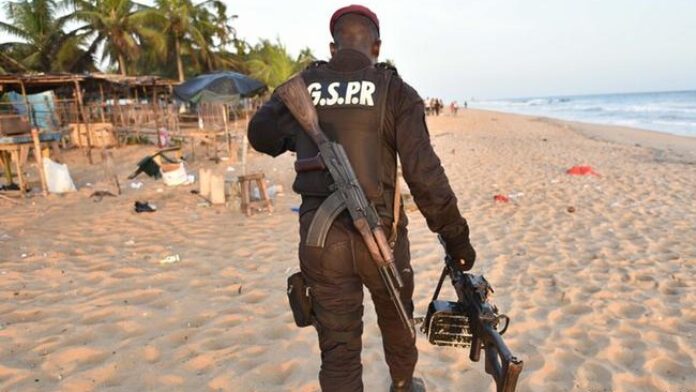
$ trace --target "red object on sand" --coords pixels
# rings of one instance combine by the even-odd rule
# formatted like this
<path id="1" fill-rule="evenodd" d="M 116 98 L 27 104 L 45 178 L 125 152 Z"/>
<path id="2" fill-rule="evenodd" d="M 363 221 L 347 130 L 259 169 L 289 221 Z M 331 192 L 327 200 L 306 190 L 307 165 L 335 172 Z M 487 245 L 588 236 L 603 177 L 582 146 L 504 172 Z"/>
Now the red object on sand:
<path id="1" fill-rule="evenodd" d="M 591 166 L 574 166 L 572 167 L 566 171 L 567 174 L 572 175 L 580 176 L 591 175 L 598 176 L 600 175 L 596 172 L 595 172 Z"/>
<path id="2" fill-rule="evenodd" d="M 501 194 L 497 194 L 493 196 L 494 200 L 494 201 L 498 202 L 505 203 L 509 202 L 509 197 Z"/>

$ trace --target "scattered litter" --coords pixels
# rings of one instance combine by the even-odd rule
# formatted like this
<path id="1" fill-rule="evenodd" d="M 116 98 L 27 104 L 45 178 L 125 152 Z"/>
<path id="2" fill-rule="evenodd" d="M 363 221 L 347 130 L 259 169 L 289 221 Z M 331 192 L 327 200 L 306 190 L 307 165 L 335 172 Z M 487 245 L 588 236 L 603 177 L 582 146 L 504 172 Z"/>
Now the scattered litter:
<path id="1" fill-rule="evenodd" d="M 136 201 L 134 204 L 134 209 L 136 213 L 149 212 L 155 212 L 158 208 L 154 205 L 150 204 L 146 201 L 144 202 Z"/>
<path id="2" fill-rule="evenodd" d="M 90 198 L 94 198 L 94 202 L 99 202 L 105 197 L 115 197 L 117 196 L 108 191 L 103 191 L 99 190 L 94 192 L 90 195 Z"/>
<path id="3" fill-rule="evenodd" d="M 524 194 L 523 192 L 517 192 L 515 193 L 509 194 L 507 195 L 509 199 L 517 199 L 525 195 Z"/>
<path id="4" fill-rule="evenodd" d="M 235 168 L 231 166 L 227 167 L 226 171 L 230 172 L 234 172 L 235 170 Z"/>
<path id="5" fill-rule="evenodd" d="M 161 193 L 163 192 L 163 188 L 157 188 L 156 191 L 157 193 Z"/>
<path id="6" fill-rule="evenodd" d="M 212 204 L 210 200 L 202 195 L 201 194 L 199 190 L 196 190 L 194 189 L 190 191 L 190 193 L 196 195 L 205 201 L 198 203 L 198 206 L 201 207 L 208 207 Z"/>
<path id="7" fill-rule="evenodd" d="M 11 184 L 4 185 L 0 185 L 0 191 L 19 191 L 20 189 L 18 185 L 14 183 L 9 183 Z"/>
<path id="8" fill-rule="evenodd" d="M 123 244 L 127 246 L 131 246 L 135 245 L 135 241 L 131 239 L 127 241 Z"/>
<path id="9" fill-rule="evenodd" d="M 567 208 L 567 212 L 570 213 L 574 213 L 576 211 L 575 207 L 571 206 L 570 206 Z"/>
<path id="10" fill-rule="evenodd" d="M 171 255 L 167 256 L 160 260 L 160 264 L 172 264 L 176 263 L 180 261 L 180 257 L 179 254 L 174 254 L 176 255 Z"/>
<path id="11" fill-rule="evenodd" d="M 170 139 L 170 137 L 168 129 L 164 127 L 160 127 L 159 130 L 159 141 L 161 146 L 165 146 L 169 145 Z"/>
<path id="12" fill-rule="evenodd" d="M 499 194 L 497 194 L 493 196 L 494 201 L 502 203 L 508 203 L 509 201 L 509 197 L 505 195 Z"/>
<path id="13" fill-rule="evenodd" d="M 23 253 L 21 254 L 21 258 L 25 258 L 29 256 L 27 255 L 29 254 Z"/>
<path id="14" fill-rule="evenodd" d="M 85 184 L 85 187 L 92 187 L 92 183 L 88 182 Z"/>
<path id="15" fill-rule="evenodd" d="M 273 199 L 277 196 L 283 196 L 284 194 L 282 185 L 273 185 L 269 187 L 267 191 L 270 198 Z"/>
<path id="16" fill-rule="evenodd" d="M 195 181 L 195 177 L 187 174 L 183 161 L 178 163 L 169 163 L 161 165 L 161 173 L 163 182 L 167 185 L 170 186 L 187 185 L 192 183 Z"/>
<path id="17" fill-rule="evenodd" d="M 142 182 L 138 181 L 135 181 L 130 183 L 130 187 L 133 189 L 140 189 L 142 188 L 144 184 Z"/>
<path id="18" fill-rule="evenodd" d="M 137 169 L 133 173 L 128 176 L 128 179 L 133 179 L 141 173 L 145 173 L 149 176 L 158 179 L 161 177 L 160 165 L 158 163 L 154 158 L 160 159 L 166 161 L 170 163 L 177 163 L 176 161 L 167 157 L 164 153 L 173 151 L 180 150 L 180 147 L 170 147 L 158 151 L 154 154 L 145 157 L 138 162 Z"/>
<path id="19" fill-rule="evenodd" d="M 582 176 L 591 175 L 595 176 L 599 176 L 599 174 L 593 170 L 594 169 L 590 166 L 574 166 L 572 167 L 565 172 L 570 175 Z"/>
<path id="20" fill-rule="evenodd" d="M 300 207 L 291 207 L 291 211 L 298 213 L 300 212 Z"/>
<path id="21" fill-rule="evenodd" d="M 46 179 L 47 186 L 50 193 L 63 193 L 76 191 L 76 188 L 70 175 L 67 165 L 57 163 L 48 158 L 44 158 L 43 163 Z"/>

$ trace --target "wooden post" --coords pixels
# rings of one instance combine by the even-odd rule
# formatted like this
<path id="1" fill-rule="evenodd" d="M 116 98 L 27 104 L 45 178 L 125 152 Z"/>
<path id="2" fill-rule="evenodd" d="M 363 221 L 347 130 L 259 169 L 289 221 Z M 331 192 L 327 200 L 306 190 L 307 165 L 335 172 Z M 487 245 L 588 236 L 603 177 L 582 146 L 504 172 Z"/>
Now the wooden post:
<path id="1" fill-rule="evenodd" d="M 155 126 L 156 130 L 157 140 L 157 144 L 160 149 L 164 147 L 160 130 L 159 121 L 159 116 L 157 100 L 157 89 L 156 82 L 153 81 L 153 85 L 152 86 L 153 90 L 152 95 L 152 100 L 151 104 L 153 112 Z"/>
<path id="2" fill-rule="evenodd" d="M 92 154 L 91 149 L 92 151 L 91 131 L 89 121 L 85 113 L 83 100 L 79 82 L 77 78 L 73 79 L 77 107 L 79 111 L 79 116 L 81 116 L 84 122 L 86 128 L 87 134 L 86 141 L 87 139 L 87 154 L 89 163 L 93 164 Z M 79 133 L 80 125 L 78 122 L 78 139 L 79 137 Z"/>
<path id="3" fill-rule="evenodd" d="M 26 92 L 25 85 L 22 79 L 20 79 L 20 85 L 24 103 L 27 111 L 27 118 L 31 128 L 35 123 L 32 112 L 31 106 L 28 100 L 28 97 Z M 31 123 L 33 122 L 34 124 Z"/>
<path id="4" fill-rule="evenodd" d="M 248 143 L 246 135 L 246 133 L 243 133 L 242 138 L 242 175 L 246 175 L 247 151 L 248 149 Z M 245 110 L 245 123 L 248 119 L 248 114 Z"/>
<path id="5" fill-rule="evenodd" d="M 223 103 L 223 118 L 224 128 L 227 146 L 228 155 L 228 159 L 233 162 L 232 156 L 231 139 L 231 138 L 228 125 L 228 108 L 227 103 Z"/>
<path id="6" fill-rule="evenodd" d="M 103 87 L 101 83 L 99 83 L 100 99 L 100 115 L 102 123 L 106 122 L 105 117 L 105 105 L 104 92 Z"/>
<path id="7" fill-rule="evenodd" d="M 42 151 L 41 152 L 40 138 L 39 133 L 37 128 L 32 127 L 31 134 L 32 139 L 34 147 L 34 154 L 38 168 L 39 172 L 42 190 L 44 196 L 48 196 L 48 192 L 46 174 L 44 169 Z"/>
<path id="8" fill-rule="evenodd" d="M 26 185 L 22 171 L 20 161 L 20 154 L 18 149 L 14 149 L 10 151 L 11 155 L 11 160 L 15 162 L 15 168 L 16 168 L 19 185 L 21 195 L 24 197 L 26 196 Z"/>
<path id="9" fill-rule="evenodd" d="M 9 185 L 13 183 L 13 177 L 11 165 L 12 159 L 11 161 L 10 153 L 5 151 L 0 151 L 0 161 L 2 161 L 7 185 Z"/>

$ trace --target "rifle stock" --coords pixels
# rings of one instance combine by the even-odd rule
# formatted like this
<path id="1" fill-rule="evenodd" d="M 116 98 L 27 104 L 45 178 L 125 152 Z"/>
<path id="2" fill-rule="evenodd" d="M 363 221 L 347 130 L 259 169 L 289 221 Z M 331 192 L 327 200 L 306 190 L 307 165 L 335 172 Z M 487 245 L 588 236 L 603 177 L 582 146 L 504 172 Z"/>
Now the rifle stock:
<path id="1" fill-rule="evenodd" d="M 317 112 L 307 90 L 306 84 L 300 75 L 296 75 L 280 86 L 276 90 L 283 102 L 301 126 L 314 142 L 319 146 L 328 141 L 325 135 L 319 125 Z"/>

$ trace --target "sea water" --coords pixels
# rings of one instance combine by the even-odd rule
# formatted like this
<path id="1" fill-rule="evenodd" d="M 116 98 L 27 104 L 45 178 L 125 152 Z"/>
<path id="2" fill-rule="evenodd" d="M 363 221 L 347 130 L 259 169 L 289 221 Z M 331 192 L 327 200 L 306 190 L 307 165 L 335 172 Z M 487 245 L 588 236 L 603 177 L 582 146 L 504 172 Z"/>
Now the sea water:
<path id="1" fill-rule="evenodd" d="M 660 92 L 547 97 L 473 101 L 469 102 L 470 107 L 523 114 L 544 116 L 567 120 L 626 126 L 645 129 L 674 134 L 696 137 L 696 91 L 680 91 L 676 92 Z"/>

